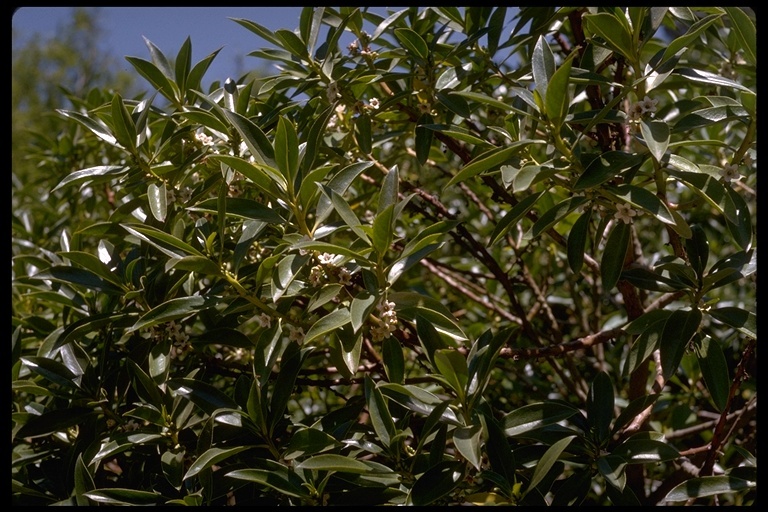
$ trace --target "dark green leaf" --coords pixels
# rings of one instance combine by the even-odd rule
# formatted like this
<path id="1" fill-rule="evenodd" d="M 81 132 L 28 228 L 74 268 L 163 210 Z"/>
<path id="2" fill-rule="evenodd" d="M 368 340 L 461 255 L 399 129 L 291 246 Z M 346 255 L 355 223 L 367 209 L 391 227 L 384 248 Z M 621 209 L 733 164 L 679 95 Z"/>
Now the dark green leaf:
<path id="1" fill-rule="evenodd" d="M 278 120 L 278 124 L 274 141 L 274 155 L 278 168 L 285 178 L 287 182 L 294 183 L 298 172 L 298 137 L 294 126 L 292 122 L 281 116 Z M 295 184 L 297 190 L 299 184 Z"/>
<path id="2" fill-rule="evenodd" d="M 414 506 L 424 506 L 430 504 L 454 490 L 464 478 L 465 468 L 464 463 L 453 461 L 444 461 L 438 463 L 430 468 L 415 481 L 408 497 Z"/>
<path id="3" fill-rule="evenodd" d="M 239 218 L 257 220 L 275 224 L 281 224 L 285 223 L 285 219 L 272 209 L 254 200 L 244 198 L 230 197 L 226 197 L 226 211 L 228 215 Z M 192 207 L 186 207 L 191 211 L 198 211 L 210 213 L 218 213 L 217 198 L 211 198 L 203 201 Z"/>
<path id="4" fill-rule="evenodd" d="M 71 173 L 59 182 L 52 190 L 52 192 L 61 189 L 66 185 L 85 182 L 94 181 L 99 178 L 109 180 L 128 172 L 130 168 L 126 166 L 105 165 L 107 166 L 98 166 L 79 170 Z"/>
<path id="5" fill-rule="evenodd" d="M 215 306 L 221 303 L 221 298 L 214 296 L 202 297 L 204 296 L 189 296 L 169 300 L 157 306 L 145 314 L 129 329 L 133 331 L 185 317 Z"/>
<path id="6" fill-rule="evenodd" d="M 472 177 L 495 168 L 507 162 L 512 156 L 520 151 L 525 147 L 532 144 L 542 144 L 546 141 L 538 140 L 526 140 L 516 141 L 505 147 L 494 148 L 481 154 L 476 157 L 457 173 L 444 187 L 444 190 L 455 184 L 466 180 Z"/>
<path id="7" fill-rule="evenodd" d="M 696 354 L 702 373 L 705 383 L 715 405 L 720 412 L 724 411 L 726 407 L 731 383 L 727 362 L 723 351 L 717 342 L 708 336 L 704 336 L 700 342 L 696 346 Z"/>
<path id="8" fill-rule="evenodd" d="M 320 337 L 334 331 L 351 322 L 351 316 L 350 311 L 346 308 L 339 308 L 316 321 L 309 329 L 305 335 L 304 339 L 304 343 L 307 344 Z"/>
<path id="9" fill-rule="evenodd" d="M 535 223 L 531 229 L 531 235 L 535 238 L 553 226 L 567 215 L 586 202 L 588 198 L 581 196 L 573 196 L 562 201 L 557 204 L 543 213 Z"/>
<path id="10" fill-rule="evenodd" d="M 312 455 L 335 448 L 342 446 L 337 440 L 327 433 L 315 428 L 301 428 L 292 435 L 290 442 L 283 455 L 283 459 L 290 460 L 309 455 Z"/>
<path id="11" fill-rule="evenodd" d="M 756 488 L 756 481 L 745 480 L 728 475 L 721 475 L 717 476 L 709 476 L 692 478 L 678 485 L 669 492 L 663 500 L 667 502 L 676 502 L 709 496 L 732 493 Z"/>
<path id="12" fill-rule="evenodd" d="M 554 125 L 556 131 L 563 123 L 568 113 L 571 101 L 571 94 L 569 86 L 570 75 L 574 54 L 562 63 L 551 77 L 547 89 L 545 100 L 546 113 L 549 119 Z"/>
<path id="13" fill-rule="evenodd" d="M 454 430 L 453 437 L 453 441 L 456 448 L 463 457 L 478 470 L 480 469 L 481 461 L 482 426 L 479 423 L 474 425 L 463 427 L 458 427 Z"/>
<path id="14" fill-rule="evenodd" d="M 498 222 L 491 236 L 491 241 L 489 245 L 495 244 L 498 240 L 502 238 L 507 231 L 533 208 L 536 203 L 543 193 L 542 191 L 528 196 L 507 212 L 504 215 Z"/>
<path id="15" fill-rule="evenodd" d="M 384 366 L 388 381 L 391 383 L 403 383 L 405 367 L 405 362 L 402 348 L 399 341 L 393 336 L 382 341 L 382 362 Z"/>
<path id="16" fill-rule="evenodd" d="M 232 471 L 226 474 L 227 477 L 254 483 L 260 486 L 266 486 L 286 495 L 296 498 L 305 499 L 309 498 L 308 492 L 302 485 L 302 480 L 291 470 L 286 468 L 268 470 L 264 469 L 244 469 Z"/>
<path id="17" fill-rule="evenodd" d="M 600 267 L 604 292 L 608 292 L 616 286 L 622 271 L 627 250 L 628 250 L 631 234 L 630 225 L 622 222 L 617 222 L 607 239 Z"/>
<path id="18" fill-rule="evenodd" d="M 408 28 L 396 28 L 394 31 L 394 35 L 409 52 L 420 61 L 424 62 L 427 60 L 429 52 L 427 44 L 421 36 L 416 32 Z"/>
<path id="19" fill-rule="evenodd" d="M 596 376 L 591 385 L 587 399 L 587 417 L 591 426 L 595 429 L 596 439 L 599 444 L 606 442 L 609 438 L 610 432 L 610 425 L 613 418 L 615 401 L 613 384 L 607 372 L 601 371 Z"/>
<path id="20" fill-rule="evenodd" d="M 662 120 L 654 120 L 642 119 L 640 125 L 641 133 L 644 141 L 654 159 L 658 162 L 662 161 L 670 142 L 670 129 L 668 124 Z"/>
<path id="21" fill-rule="evenodd" d="M 747 336 L 757 340 L 756 327 L 756 314 L 738 307 L 723 307 L 708 310 L 708 315 L 725 324 L 735 328 Z"/>
<path id="22" fill-rule="evenodd" d="M 45 279 L 77 285 L 109 294 L 114 295 L 121 295 L 125 293 L 122 287 L 119 287 L 104 279 L 89 270 L 68 266 L 53 266 L 32 276 L 35 279 Z"/>
<path id="23" fill-rule="evenodd" d="M 550 425 L 557 423 L 574 415 L 579 413 L 578 409 L 562 403 L 554 402 L 542 402 L 527 405 L 519 408 L 505 415 L 502 422 L 502 427 L 506 436 L 511 437 L 517 436 Z"/>
<path id="24" fill-rule="evenodd" d="M 689 311 L 679 310 L 675 310 L 666 322 L 661 336 L 660 353 L 662 369 L 664 378 L 668 379 L 677 372 L 681 359 L 684 354 L 689 341 L 698 330 L 700 324 L 702 319 L 702 314 L 700 310 L 694 308 Z"/>
<path id="25" fill-rule="evenodd" d="M 756 28 L 754 24 L 742 7 L 723 7 L 731 20 L 731 30 L 736 36 L 736 38 L 739 42 L 739 47 L 746 62 L 752 66 L 756 66 Z"/>
<path id="26" fill-rule="evenodd" d="M 626 171 L 639 167 L 645 159 L 644 155 L 633 153 L 628 153 L 621 151 L 607 151 L 594 158 L 589 164 L 573 185 L 573 190 L 578 191 L 595 187 L 613 178 Z"/>
<path id="27" fill-rule="evenodd" d="M 92 409 L 80 407 L 68 407 L 70 408 L 49 411 L 39 415 L 30 415 L 28 420 L 16 433 L 15 437 L 18 439 L 39 437 L 51 434 L 57 432 L 65 432 L 71 427 L 85 422 L 86 419 L 96 414 Z"/>
<path id="28" fill-rule="evenodd" d="M 229 458 L 234 455 L 250 448 L 250 446 L 236 446 L 232 448 L 211 448 L 207 450 L 194 461 L 187 471 L 183 478 L 183 481 L 195 476 L 202 471 L 209 468 L 214 465 Z"/>
<path id="29" fill-rule="evenodd" d="M 583 19 L 585 34 L 594 40 L 594 36 L 597 36 L 607 43 L 608 47 L 624 56 L 631 62 L 635 61 L 636 48 L 632 41 L 632 36 L 626 29 L 626 23 L 622 23 L 614 14 L 605 13 L 590 14 L 584 15 Z"/>
<path id="30" fill-rule="evenodd" d="M 161 495 L 153 492 L 119 488 L 100 488 L 100 489 L 84 493 L 84 496 L 99 504 L 118 505 L 159 505 L 163 499 Z"/>
<path id="31" fill-rule="evenodd" d="M 677 449 L 668 443 L 662 441 L 650 439 L 640 439 L 630 438 L 615 448 L 611 454 L 622 458 L 629 464 L 646 464 L 657 463 L 677 459 L 680 455 Z"/>
<path id="32" fill-rule="evenodd" d="M 434 134 L 432 130 L 423 127 L 422 125 L 430 125 L 433 123 L 433 119 L 431 115 L 424 113 L 417 121 L 415 129 L 415 150 L 418 162 L 422 165 L 424 165 L 428 159 L 432 144 Z"/>
<path id="33" fill-rule="evenodd" d="M 562 453 L 576 436 L 567 436 L 551 445 L 541 457 L 536 465 L 527 489 L 526 494 L 536 487 L 542 481 L 549 471 L 557 461 Z"/>
<path id="34" fill-rule="evenodd" d="M 385 447 L 389 448 L 392 439 L 396 434 L 397 430 L 390 412 L 388 408 L 384 397 L 381 392 L 368 375 L 366 374 L 364 384 L 366 401 L 371 422 L 378 438 Z"/>
<path id="35" fill-rule="evenodd" d="M 546 99 L 548 84 L 550 79 L 555 71 L 556 67 L 554 55 L 545 37 L 540 35 L 534 47 L 531 62 L 533 77 L 536 89 L 542 99 Z"/>
<path id="36" fill-rule="evenodd" d="M 574 273 L 579 273 L 583 265 L 585 249 L 589 234 L 588 231 L 592 212 L 590 210 L 580 215 L 572 227 L 568 234 L 567 243 L 567 254 L 569 266 Z"/>
<path id="37" fill-rule="evenodd" d="M 355 120 L 355 138 L 361 152 L 366 155 L 371 153 L 372 147 L 372 141 L 371 118 L 368 114 L 360 114 Z"/>

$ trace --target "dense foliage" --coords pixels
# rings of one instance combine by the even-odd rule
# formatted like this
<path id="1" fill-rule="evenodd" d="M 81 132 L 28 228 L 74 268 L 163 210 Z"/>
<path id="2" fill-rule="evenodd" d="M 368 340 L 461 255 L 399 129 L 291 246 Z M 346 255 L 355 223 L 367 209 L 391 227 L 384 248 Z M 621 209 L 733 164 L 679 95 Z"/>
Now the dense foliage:
<path id="1" fill-rule="evenodd" d="M 384 18 L 359 8 L 304 8 L 297 29 L 272 32 L 252 20 L 233 19 L 269 45 L 250 54 L 278 63 L 275 76 L 215 82 L 207 93 L 199 85 L 216 52 L 194 64 L 189 38 L 172 59 L 148 40 L 149 58 L 126 58 L 153 90 L 132 99 L 102 88 L 68 96 L 71 105 L 58 108 L 64 132 L 36 153 L 40 173 L 58 178 L 37 204 L 17 202 L 13 214 L 13 495 L 15 504 L 337 505 L 342 504 L 751 504 L 755 498 L 756 462 L 755 311 L 756 37 L 753 11 L 731 7 L 689 8 L 405 8 Z M 26 183 L 15 182 L 14 194 L 24 195 Z"/>

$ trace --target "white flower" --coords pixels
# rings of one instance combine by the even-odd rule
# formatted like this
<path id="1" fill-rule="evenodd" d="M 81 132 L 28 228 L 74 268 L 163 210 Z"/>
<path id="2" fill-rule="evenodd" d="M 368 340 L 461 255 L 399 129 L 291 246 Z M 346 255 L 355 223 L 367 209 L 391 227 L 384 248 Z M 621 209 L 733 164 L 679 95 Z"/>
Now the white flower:
<path id="1" fill-rule="evenodd" d="M 340 284 L 346 286 L 351 284 L 351 272 L 345 267 L 341 267 L 338 272 L 338 279 Z"/>
<path id="2" fill-rule="evenodd" d="M 326 92 L 327 99 L 331 103 L 335 102 L 339 94 L 339 90 L 337 82 L 331 82 L 328 86 Z"/>
<path id="3" fill-rule="evenodd" d="M 106 471 L 113 473 L 117 475 L 121 475 L 123 471 L 118 462 L 116 458 L 112 460 L 104 463 L 103 468 Z"/>
<path id="4" fill-rule="evenodd" d="M 395 330 L 395 326 L 388 323 L 382 323 L 371 328 L 371 336 L 373 341 L 381 341 L 391 337 L 391 333 Z"/>
<path id="5" fill-rule="evenodd" d="M 266 313 L 261 313 L 260 315 L 256 317 L 256 322 L 263 328 L 267 328 L 271 327 L 271 317 Z"/>
<path id="6" fill-rule="evenodd" d="M 198 132 L 195 136 L 196 140 L 205 146 L 212 146 L 214 145 L 213 138 L 209 136 L 202 132 Z"/>
<path id="7" fill-rule="evenodd" d="M 739 172 L 737 164 L 725 164 L 723 168 L 719 172 L 720 176 L 722 177 L 725 182 L 737 181 L 742 177 Z"/>
<path id="8" fill-rule="evenodd" d="M 652 100 L 649 96 L 645 96 L 642 102 L 640 102 L 643 114 L 655 113 L 657 109 L 656 108 L 658 104 L 658 100 Z"/>
<path id="9" fill-rule="evenodd" d="M 370 108 L 374 109 L 378 109 L 380 105 L 380 102 L 378 98 L 371 98 L 371 99 L 368 104 Z"/>
<path id="10" fill-rule="evenodd" d="M 432 107 L 430 103 L 419 103 L 418 107 L 419 111 L 423 114 L 428 114 L 432 111 Z"/>
<path id="11" fill-rule="evenodd" d="M 630 224 L 632 221 L 632 217 L 636 217 L 637 213 L 629 204 L 625 203 L 626 204 L 617 204 L 616 209 L 615 218 L 622 221 L 626 224 Z"/>
<path id="12" fill-rule="evenodd" d="M 355 40 L 350 43 L 347 48 L 350 54 L 350 55 L 354 56 L 358 54 L 359 52 L 359 46 L 358 41 Z"/>
<path id="13" fill-rule="evenodd" d="M 321 265 L 330 265 L 332 264 L 335 257 L 335 256 L 329 253 L 322 253 L 322 254 L 318 256 L 318 259 Z"/>
<path id="14" fill-rule="evenodd" d="M 291 325 L 288 325 L 289 335 L 289 340 L 293 341 L 302 342 L 305 334 L 302 327 L 295 327 Z"/>
<path id="15" fill-rule="evenodd" d="M 310 284 L 315 287 L 320 286 L 322 283 L 324 276 L 324 271 L 322 267 L 318 265 L 311 267 L 309 278 Z"/>

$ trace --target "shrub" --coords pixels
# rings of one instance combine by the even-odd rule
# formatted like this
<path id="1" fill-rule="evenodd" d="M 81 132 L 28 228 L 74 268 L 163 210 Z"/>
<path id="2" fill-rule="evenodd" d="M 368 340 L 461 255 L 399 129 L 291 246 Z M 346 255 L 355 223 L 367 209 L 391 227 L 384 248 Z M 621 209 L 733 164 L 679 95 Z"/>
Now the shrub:
<path id="1" fill-rule="evenodd" d="M 126 57 L 154 91 L 132 99 L 98 88 L 61 110 L 68 144 L 53 144 L 39 155 L 41 169 L 66 169 L 42 204 L 13 214 L 13 491 L 15 504 L 359 505 L 416 504 L 621 505 L 679 503 L 754 503 L 756 473 L 755 280 L 756 41 L 752 11 L 735 8 L 519 8 L 405 8 L 385 18 L 358 8 L 305 7 L 296 30 L 270 31 L 252 20 L 232 20 L 270 44 L 250 54 L 279 63 L 275 76 L 227 80 L 202 93 L 201 81 L 216 52 L 193 64 L 189 38 L 172 59 L 148 40 L 150 59 Z"/>

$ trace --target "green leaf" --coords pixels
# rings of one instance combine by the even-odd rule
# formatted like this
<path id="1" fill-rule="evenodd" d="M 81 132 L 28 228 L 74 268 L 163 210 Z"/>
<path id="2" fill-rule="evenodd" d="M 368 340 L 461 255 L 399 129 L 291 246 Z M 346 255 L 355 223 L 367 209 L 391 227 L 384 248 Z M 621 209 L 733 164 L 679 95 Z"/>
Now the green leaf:
<path id="1" fill-rule="evenodd" d="M 190 245 L 176 237 L 161 230 L 147 225 L 127 224 L 121 224 L 122 227 L 131 234 L 155 247 L 168 256 L 172 258 L 181 258 L 188 255 L 197 256 L 204 256 L 204 254 Z"/>
<path id="2" fill-rule="evenodd" d="M 114 178 L 123 175 L 129 171 L 130 167 L 124 166 L 106 165 L 87 168 L 72 172 L 60 181 L 52 190 L 52 192 L 56 191 L 67 185 L 78 183 L 82 183 L 96 181 L 110 181 Z"/>
<path id="3" fill-rule="evenodd" d="M 102 140 L 113 146 L 119 146 L 115 137 L 105 123 L 99 119 L 94 119 L 82 113 L 61 109 L 57 109 L 56 112 L 64 117 L 74 120 L 82 125 Z M 114 168 L 128 171 L 130 168 L 126 166 L 98 166 L 90 169 Z M 63 182 L 56 187 L 60 187 Z M 74 171 L 77 173 L 83 171 Z"/>
<path id="4" fill-rule="evenodd" d="M 604 292 L 608 292 L 616 286 L 622 271 L 627 250 L 629 246 L 631 234 L 630 225 L 622 222 L 617 222 L 607 239 L 600 266 L 602 283 Z"/>
<path id="5" fill-rule="evenodd" d="M 339 308 L 316 321 L 309 329 L 305 335 L 303 344 L 307 344 L 322 336 L 334 331 L 344 326 L 352 321 L 350 310 L 346 308 Z"/>
<path id="6" fill-rule="evenodd" d="M 84 493 L 85 496 L 98 504 L 119 505 L 159 505 L 163 497 L 159 494 L 153 492 L 119 488 L 100 488 L 100 489 Z"/>
<path id="7" fill-rule="evenodd" d="M 723 77 L 707 71 L 700 70 L 689 68 L 675 68 L 675 74 L 679 75 L 684 79 L 705 84 L 710 87 L 717 86 L 731 88 L 752 94 L 754 91 L 736 81 L 729 79 Z"/>
<path id="8" fill-rule="evenodd" d="M 147 198 L 148 196 L 150 210 L 155 219 L 161 222 L 164 222 L 167 212 L 167 195 L 165 182 L 164 182 L 159 186 L 154 183 L 149 184 L 147 192 Z"/>
<path id="9" fill-rule="evenodd" d="M 658 394 L 651 395 L 644 395 L 630 402 L 622 411 L 619 415 L 614 424 L 611 434 L 612 435 L 619 431 L 637 417 L 644 410 L 655 403 L 661 395 Z"/>
<path id="10" fill-rule="evenodd" d="M 32 438 L 48 435 L 57 432 L 65 432 L 71 427 L 75 425 L 81 424 L 96 414 L 92 409 L 80 407 L 70 407 L 65 409 L 47 411 L 40 415 L 30 415 L 27 421 L 15 434 L 15 439 Z"/>
<path id="11" fill-rule="evenodd" d="M 629 374 L 633 372 L 645 361 L 650 357 L 654 350 L 658 348 L 661 342 L 663 330 L 668 318 L 668 317 L 656 320 L 647 326 L 633 343 L 626 361 L 625 370 L 625 374 Z"/>
<path id="12" fill-rule="evenodd" d="M 660 353 L 663 376 L 665 380 L 670 378 L 678 369 L 688 343 L 693 336 L 698 331 L 702 318 L 702 314 L 700 310 L 694 308 L 689 311 L 679 310 L 675 310 L 666 322 L 661 336 Z"/>
<path id="13" fill-rule="evenodd" d="M 457 461 L 442 461 L 431 467 L 415 481 L 408 497 L 414 506 L 424 506 L 432 503 L 453 491 L 464 479 L 465 469 L 465 464 Z"/>
<path id="14" fill-rule="evenodd" d="M 238 407 L 234 400 L 224 393 L 210 384 L 202 381 L 191 378 L 174 378 L 167 382 L 168 387 L 174 391 L 177 395 L 183 396 L 191 401 L 207 414 L 212 416 L 221 409 L 233 411 L 237 411 Z M 239 415 L 233 412 L 229 413 L 216 415 L 216 420 L 231 425 L 240 426 L 241 422 Z"/>
<path id="15" fill-rule="evenodd" d="M 503 217 L 499 220 L 490 237 L 491 241 L 488 245 L 493 245 L 505 235 L 507 231 L 532 209 L 543 193 L 542 191 L 528 196 L 517 204 L 512 209 L 505 213 Z"/>
<path id="16" fill-rule="evenodd" d="M 274 152 L 275 158 L 278 168 L 285 178 L 288 183 L 295 183 L 299 168 L 298 163 L 298 137 L 293 123 L 281 115 L 278 120 L 278 124 L 274 140 Z M 300 184 L 296 183 L 295 185 L 297 189 Z M 306 48 L 304 50 L 306 54 Z"/>
<path id="17" fill-rule="evenodd" d="M 168 482 L 177 490 L 180 490 L 183 483 L 184 457 L 186 452 L 182 449 L 178 450 L 171 450 L 169 449 L 162 454 L 161 459 L 161 463 L 163 474 Z"/>
<path id="18" fill-rule="evenodd" d="M 133 331 L 185 317 L 215 306 L 221 304 L 221 297 L 213 296 L 188 296 L 169 300 L 155 307 L 140 317 L 129 331 Z"/>
<path id="19" fill-rule="evenodd" d="M 370 419 L 378 438 L 385 447 L 389 448 L 392 438 L 396 435 L 397 431 L 393 418 L 388 408 L 384 397 L 369 375 L 365 375 L 364 386 L 365 397 Z"/>
<path id="20" fill-rule="evenodd" d="M 726 191 L 735 209 L 734 213 L 730 216 L 726 216 L 726 222 L 729 231 L 740 248 L 745 250 L 749 250 L 752 244 L 752 224 L 750 211 L 746 203 L 740 194 L 728 186 Z M 728 217 L 735 218 L 735 222 L 732 222 Z"/>
<path id="21" fill-rule="evenodd" d="M 459 427 L 454 430 L 453 437 L 453 441 L 456 448 L 463 457 L 479 471 L 482 460 L 481 447 L 483 429 L 480 423 L 471 426 Z"/>
<path id="22" fill-rule="evenodd" d="M 502 427 L 505 435 L 509 437 L 517 436 L 550 425 L 557 423 L 579 413 L 578 409 L 560 402 L 540 402 L 521 407 L 505 415 L 502 421 Z"/>
<path id="23" fill-rule="evenodd" d="M 300 349 L 298 343 L 292 342 L 287 345 L 282 355 L 280 365 L 280 370 L 277 377 L 274 381 L 273 393 L 271 399 L 268 419 L 270 423 L 270 433 L 273 433 L 275 428 L 283 419 L 288 402 L 293 395 L 294 391 L 295 381 L 307 355 L 312 351 L 308 348 Z"/>
<path id="24" fill-rule="evenodd" d="M 376 303 L 379 298 L 375 295 L 371 294 L 366 291 L 361 291 L 353 298 L 349 308 L 352 328 L 356 334 L 364 324 Z"/>
<path id="25" fill-rule="evenodd" d="M 536 89 L 543 100 L 546 100 L 547 92 L 549 81 L 555 71 L 556 67 L 554 55 L 545 37 L 546 36 L 540 35 L 534 47 L 531 60 L 532 73 Z"/>
<path id="26" fill-rule="evenodd" d="M 639 208 L 649 213 L 665 224 L 674 226 L 676 221 L 668 207 L 653 193 L 642 187 L 626 184 L 615 187 L 610 187 L 606 188 L 606 192 L 614 195 L 620 199 L 616 202 L 625 202 L 634 207 Z"/>
<path id="27" fill-rule="evenodd" d="M 461 403 L 465 403 L 468 378 L 468 371 L 466 359 L 462 354 L 455 350 L 449 349 L 437 349 L 433 355 L 437 373 L 447 382 L 457 395 Z"/>
<path id="28" fill-rule="evenodd" d="M 405 362 L 402 348 L 399 341 L 393 336 L 382 341 L 382 362 L 384 366 L 388 381 L 391 383 L 403 383 L 405 368 Z"/>
<path id="29" fill-rule="evenodd" d="M 585 35 L 594 41 L 596 35 L 606 42 L 608 47 L 624 56 L 631 62 L 635 61 L 636 48 L 632 41 L 632 37 L 626 28 L 626 23 L 622 23 L 617 17 L 610 13 L 584 14 L 583 20 Z"/>
<path id="30" fill-rule="evenodd" d="M 561 64 L 550 79 L 547 89 L 547 93 L 544 99 L 547 116 L 554 126 L 554 130 L 558 130 L 563 123 L 568 113 L 571 101 L 571 95 L 569 85 L 570 75 L 574 53 Z"/>
<path id="31" fill-rule="evenodd" d="M 678 37 L 669 43 L 666 47 L 661 62 L 666 61 L 676 55 L 681 50 L 692 45 L 695 41 L 699 40 L 700 37 L 710 26 L 721 18 L 722 14 L 713 14 L 697 21 L 690 27 L 686 33 Z"/>
<path id="32" fill-rule="evenodd" d="M 141 76 L 148 80 L 150 84 L 156 88 L 162 95 L 173 103 L 177 103 L 178 90 L 176 84 L 167 76 L 153 63 L 140 58 L 125 56 L 126 60 L 131 63 Z"/>
<path id="33" fill-rule="evenodd" d="M 364 171 L 374 164 L 370 160 L 349 165 L 340 171 L 329 180 L 326 186 L 342 196 L 354 180 Z M 318 201 L 316 212 L 315 229 L 327 218 L 331 211 L 331 199 L 322 195 Z"/>
<path id="34" fill-rule="evenodd" d="M 699 278 L 702 279 L 707 265 L 709 254 L 709 244 L 707 240 L 706 234 L 701 226 L 697 224 L 691 227 L 693 237 L 685 240 L 685 248 L 691 265 Z"/>
<path id="35" fill-rule="evenodd" d="M 542 214 L 531 229 L 531 234 L 533 238 L 537 237 L 549 229 L 574 210 L 588 201 L 587 197 L 581 196 L 573 196 L 560 202 Z"/>
<path id="36" fill-rule="evenodd" d="M 532 476 L 525 494 L 534 489 L 544 478 L 552 467 L 557 461 L 562 453 L 576 436 L 567 436 L 552 444 L 541 457 L 536 465 Z"/>
<path id="37" fill-rule="evenodd" d="M 222 169 L 225 170 L 229 167 L 241 173 L 257 187 L 261 191 L 271 198 L 283 198 L 287 187 L 287 183 L 281 174 L 276 170 L 268 166 L 260 164 L 254 164 L 239 157 L 227 155 L 221 155 L 213 154 L 206 157 L 208 161 L 220 161 L 223 165 Z"/>
<path id="38" fill-rule="evenodd" d="M 601 371 L 596 376 L 591 385 L 587 399 L 587 417 L 591 425 L 595 430 L 596 438 L 597 442 L 601 445 L 609 439 L 610 431 L 610 425 L 613 418 L 613 414 L 615 403 L 613 384 L 607 372 Z"/>
<path id="39" fill-rule="evenodd" d="M 195 476 L 202 471 L 238 453 L 251 448 L 250 446 L 238 446 L 231 448 L 211 448 L 207 450 L 194 461 L 187 471 L 183 478 L 183 481 Z"/>
<path id="40" fill-rule="evenodd" d="M 291 470 L 284 467 L 269 470 L 263 469 L 242 469 L 229 472 L 225 476 L 233 479 L 242 480 L 256 484 L 259 486 L 266 486 L 288 496 L 301 499 L 305 499 L 309 498 L 309 493 L 302 485 L 303 481 Z"/>
<path id="41" fill-rule="evenodd" d="M 663 500 L 669 502 L 687 501 L 692 499 L 731 493 L 743 491 L 756 488 L 756 481 L 750 481 L 728 475 L 721 475 L 717 476 L 709 476 L 692 478 L 678 485 L 669 492 Z"/>
<path id="42" fill-rule="evenodd" d="M 608 483 L 620 491 L 622 491 L 626 484 L 626 474 L 625 470 L 627 462 L 623 458 L 612 454 L 608 454 L 599 458 L 597 462 L 598 469 Z"/>
<path id="43" fill-rule="evenodd" d="M 283 460 L 291 460 L 309 455 L 313 455 L 321 452 L 340 447 L 341 445 L 334 437 L 323 431 L 315 428 L 302 428 L 292 434 L 290 442 L 283 455 Z"/>
<path id="44" fill-rule="evenodd" d="M 708 336 L 704 336 L 700 342 L 695 347 L 696 354 L 706 386 L 718 411 L 722 412 L 726 409 L 731 382 L 729 374 L 728 365 L 724 354 L 719 344 Z"/>
<path id="45" fill-rule="evenodd" d="M 268 166 L 272 166 L 275 156 L 273 147 L 269 140 L 260 128 L 249 119 L 235 112 L 223 109 L 214 103 L 214 108 L 219 109 L 225 118 L 233 125 L 257 163 Z"/>
<path id="46" fill-rule="evenodd" d="M 321 454 L 310 457 L 295 466 L 297 470 L 308 470 L 331 471 L 358 474 L 365 474 L 373 472 L 373 468 L 364 461 L 359 461 L 347 456 L 332 454 Z"/>
<path id="47" fill-rule="evenodd" d="M 723 307 L 708 310 L 707 313 L 712 317 L 721 322 L 734 328 L 753 339 L 757 339 L 756 328 L 756 314 L 738 307 Z"/>
<path id="48" fill-rule="evenodd" d="M 512 156 L 520 151 L 527 146 L 533 144 L 544 144 L 546 141 L 525 139 L 525 140 L 516 141 L 505 147 L 494 148 L 479 155 L 457 173 L 442 189 L 446 189 L 455 184 L 466 180 L 472 177 L 495 168 L 507 162 Z"/>
<path id="49" fill-rule="evenodd" d="M 428 58 L 429 52 L 427 44 L 419 34 L 413 30 L 408 28 L 396 28 L 394 31 L 394 35 L 403 46 L 419 61 L 426 62 Z"/>
<path id="50" fill-rule="evenodd" d="M 428 159 L 432 144 L 433 138 L 433 131 L 429 129 L 424 128 L 423 125 L 430 125 L 433 123 L 433 119 L 431 115 L 425 113 L 420 116 L 416 123 L 415 132 L 415 151 L 419 164 L 424 165 Z"/>
<path id="51" fill-rule="evenodd" d="M 125 432 L 110 436 L 108 442 L 102 442 L 98 452 L 88 464 L 98 464 L 100 461 L 141 445 L 160 444 L 160 440 L 164 439 L 164 436 L 157 434 L 151 434 L 139 432 Z"/>
<path id="52" fill-rule="evenodd" d="M 745 12 L 742 7 L 723 7 L 731 20 L 731 32 L 735 34 L 737 41 L 739 41 L 738 47 L 742 52 L 741 54 L 749 65 L 756 66 L 756 28 L 753 22 Z"/>
<path id="53" fill-rule="evenodd" d="M 654 120 L 642 119 L 640 125 L 641 133 L 644 141 L 654 159 L 658 162 L 662 161 L 670 142 L 670 129 L 668 124 L 662 120 Z"/>
<path id="54" fill-rule="evenodd" d="M 81 452 L 77 457 L 74 469 L 74 486 L 76 502 L 78 506 L 89 506 L 90 504 L 88 500 L 85 496 L 86 492 L 91 491 L 95 489 L 95 484 L 92 476 L 87 467 L 83 461 L 83 455 Z"/>
<path id="55" fill-rule="evenodd" d="M 622 173 L 638 167 L 642 164 L 645 159 L 645 155 L 634 153 L 628 153 L 621 151 L 607 151 L 597 156 L 589 163 L 584 171 L 578 178 L 573 186 L 573 191 L 579 191 L 595 187 L 617 176 Z"/>
<path id="56" fill-rule="evenodd" d="M 121 287 L 117 286 L 111 282 L 106 280 L 89 270 L 68 266 L 62 266 L 56 265 L 35 274 L 31 277 L 36 280 L 41 279 L 47 279 L 59 282 L 69 283 L 113 295 L 123 295 L 126 291 Z"/>
<path id="57" fill-rule="evenodd" d="M 272 209 L 255 200 L 235 197 L 226 197 L 226 214 L 230 216 L 246 219 L 258 220 L 274 224 L 283 224 L 287 221 L 280 215 Z M 218 210 L 217 198 L 212 198 L 203 201 L 191 207 L 187 207 L 186 210 L 217 214 Z"/>
<path id="58" fill-rule="evenodd" d="M 112 115 L 113 132 L 118 142 L 135 156 L 136 152 L 136 128 L 133 120 L 126 108 L 120 95 L 116 93 L 112 101 L 112 107 L 111 111 Z"/>
<path id="59" fill-rule="evenodd" d="M 392 242 L 394 232 L 393 227 L 394 221 L 393 216 L 395 205 L 391 204 L 382 211 L 376 215 L 373 221 L 372 239 L 372 243 L 375 250 L 382 258 L 387 252 Z"/>
<path id="60" fill-rule="evenodd" d="M 577 274 L 581 271 L 583 264 L 586 245 L 589 235 L 588 231 L 592 214 L 591 210 L 581 214 L 572 227 L 568 234 L 567 243 L 567 256 L 570 269 Z"/>
<path id="61" fill-rule="evenodd" d="M 729 222 L 737 224 L 736 209 L 731 198 L 726 189 L 717 178 L 701 171 L 696 167 L 697 172 L 683 171 L 676 171 L 671 169 L 667 169 L 668 173 L 677 178 L 685 184 L 695 193 L 704 199 L 714 207 L 721 213 L 725 215 Z M 677 167 L 687 167 L 688 162 L 674 155 L 670 155 L 670 165 Z"/>
<path id="62" fill-rule="evenodd" d="M 360 114 L 355 120 L 355 138 L 361 152 L 366 155 L 371 153 L 372 149 L 372 129 L 371 117 L 366 114 Z"/>
<path id="63" fill-rule="evenodd" d="M 662 462 L 670 460 L 674 460 L 680 457 L 678 450 L 668 443 L 660 440 L 636 438 L 633 437 L 628 439 L 614 449 L 612 455 L 618 456 L 625 460 L 628 464 L 649 464 Z"/>
<path id="64" fill-rule="evenodd" d="M 399 171 L 397 166 L 392 166 L 384 177 L 379 194 L 377 210 L 377 215 L 382 214 L 388 207 L 392 206 L 397 202 L 399 190 Z"/>

